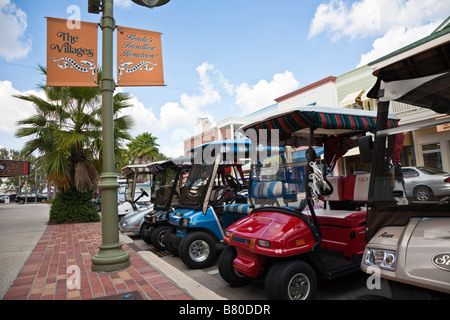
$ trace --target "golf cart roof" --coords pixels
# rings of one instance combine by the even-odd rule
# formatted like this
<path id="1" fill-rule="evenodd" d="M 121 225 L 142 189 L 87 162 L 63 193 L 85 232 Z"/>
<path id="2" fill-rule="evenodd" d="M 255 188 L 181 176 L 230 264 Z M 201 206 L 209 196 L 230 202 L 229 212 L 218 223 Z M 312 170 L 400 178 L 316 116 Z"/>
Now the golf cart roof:
<path id="1" fill-rule="evenodd" d="M 449 18 L 445 23 L 428 36 L 398 50 L 388 55 L 369 63 L 373 70 L 373 74 L 377 77 L 377 82 L 369 92 L 367 96 L 371 98 L 377 98 L 381 101 L 397 101 L 431 109 L 439 113 L 450 114 L 450 31 Z"/>
<path id="2" fill-rule="evenodd" d="M 122 172 L 126 175 L 137 173 L 147 173 L 152 174 L 164 171 L 168 167 L 190 165 L 192 162 L 192 157 L 186 156 L 188 157 L 182 157 L 165 160 L 154 162 L 147 164 L 142 164 L 130 165 L 122 168 Z"/>
<path id="3" fill-rule="evenodd" d="M 198 150 L 211 146 L 215 147 L 216 146 L 223 146 L 220 151 L 227 152 L 237 152 L 239 151 L 248 152 L 251 141 L 248 139 L 226 139 L 222 140 L 216 140 L 209 142 L 203 144 L 195 147 L 189 150 L 189 152 L 193 153 Z M 228 150 L 226 149 L 231 149 L 232 150 Z"/>
<path id="4" fill-rule="evenodd" d="M 333 107 L 309 106 L 303 106 L 290 109 L 272 116 L 244 125 L 239 130 L 244 132 L 248 136 L 253 139 L 260 129 L 279 129 L 279 137 L 282 142 L 294 135 L 300 135 L 303 133 L 309 133 L 309 128 L 315 128 L 317 133 L 322 133 L 330 135 L 337 135 L 357 131 L 374 131 L 376 126 L 376 112 Z M 389 115 L 389 127 L 396 127 L 398 124 L 398 118 L 394 115 Z"/>

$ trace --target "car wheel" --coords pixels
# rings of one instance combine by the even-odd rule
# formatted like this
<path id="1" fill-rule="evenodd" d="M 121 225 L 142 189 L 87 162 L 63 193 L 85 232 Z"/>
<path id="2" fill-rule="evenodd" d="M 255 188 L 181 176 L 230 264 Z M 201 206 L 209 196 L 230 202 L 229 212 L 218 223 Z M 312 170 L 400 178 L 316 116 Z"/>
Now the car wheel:
<path id="1" fill-rule="evenodd" d="M 17 202 L 20 204 L 24 204 L 26 202 L 22 199 L 21 199 Z"/>
<path id="2" fill-rule="evenodd" d="M 181 259 L 189 268 L 194 269 L 199 269 L 211 266 L 213 264 L 216 257 L 217 250 L 216 249 L 216 242 L 212 236 L 204 232 L 200 231 L 196 231 L 185 234 L 187 235 L 180 241 L 179 249 L 178 251 Z"/>
<path id="3" fill-rule="evenodd" d="M 151 234 L 151 241 L 156 250 L 163 251 L 166 249 L 165 242 L 167 231 L 172 227 L 166 225 L 155 227 Z"/>
<path id="4" fill-rule="evenodd" d="M 419 186 L 414 189 L 414 197 L 416 200 L 423 201 L 427 201 L 432 199 L 433 198 L 433 194 L 430 188 L 429 188 L 425 186 Z"/>
<path id="5" fill-rule="evenodd" d="M 151 233 L 148 231 L 151 231 L 151 225 L 147 223 L 144 223 L 141 228 L 140 233 L 141 237 L 144 242 L 148 244 L 152 244 L 151 239 Z"/>
<path id="6" fill-rule="evenodd" d="M 317 285 L 317 281 L 315 273 L 311 266 L 303 261 L 299 260 L 295 260 L 274 264 L 267 273 L 265 284 L 266 292 L 268 299 L 275 300 L 307 300 L 312 299 L 316 291 Z"/>
<path id="7" fill-rule="evenodd" d="M 171 228 L 167 230 L 165 236 L 165 250 L 172 254 L 172 255 L 177 256 L 179 255 L 178 248 L 175 247 L 172 243 L 170 239 L 171 237 L 175 232 L 173 228 Z"/>
<path id="8" fill-rule="evenodd" d="M 237 256 L 237 253 L 235 248 L 231 246 L 227 246 L 222 252 L 219 258 L 218 265 L 218 269 L 221 276 L 228 283 L 233 286 L 241 286 L 249 284 L 252 280 L 250 278 L 236 271 L 233 264 L 234 260 Z"/>

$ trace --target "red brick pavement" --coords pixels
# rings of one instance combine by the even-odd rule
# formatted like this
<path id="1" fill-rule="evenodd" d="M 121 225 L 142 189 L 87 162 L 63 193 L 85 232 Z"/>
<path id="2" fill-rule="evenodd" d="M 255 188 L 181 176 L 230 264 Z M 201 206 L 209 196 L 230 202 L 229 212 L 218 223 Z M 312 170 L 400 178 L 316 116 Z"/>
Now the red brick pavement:
<path id="1" fill-rule="evenodd" d="M 101 242 L 101 223 L 81 223 L 78 224 L 49 225 L 12 285 L 4 296 L 3 300 L 81 300 L 105 297 L 137 290 L 145 300 L 188 300 L 193 299 L 169 279 L 151 266 L 134 251 L 123 244 L 123 249 L 130 253 L 131 267 L 117 272 L 99 273 L 91 271 L 91 257 L 98 253 L 98 246 Z M 74 282 L 70 281 L 77 275 L 73 270 L 68 270 L 68 266 L 79 266 L 80 289 L 73 288 Z"/>

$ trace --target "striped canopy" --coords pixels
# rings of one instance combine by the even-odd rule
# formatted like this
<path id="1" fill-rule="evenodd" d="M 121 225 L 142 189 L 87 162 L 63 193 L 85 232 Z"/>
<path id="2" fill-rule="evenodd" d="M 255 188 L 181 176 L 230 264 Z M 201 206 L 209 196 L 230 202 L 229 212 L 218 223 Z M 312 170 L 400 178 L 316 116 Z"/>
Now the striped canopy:
<path id="1" fill-rule="evenodd" d="M 142 174 L 146 173 L 149 174 L 156 174 L 164 171 L 168 167 L 172 167 L 185 165 L 189 165 L 193 162 L 193 158 L 189 156 L 185 157 L 182 157 L 159 161 L 146 164 L 130 165 L 122 168 L 122 172 L 126 175 L 130 175 L 135 173 Z"/>
<path id="2" fill-rule="evenodd" d="M 239 129 L 252 140 L 258 138 L 258 133 L 260 140 L 265 137 L 260 135 L 270 135 L 270 130 L 274 129 L 278 129 L 280 141 L 288 140 L 295 132 L 306 128 L 323 129 L 330 129 L 346 131 L 375 131 L 376 125 L 376 112 L 364 111 L 340 108 L 310 106 L 310 107 L 297 108 L 244 126 Z M 389 128 L 398 126 L 398 119 L 394 116 L 390 116 L 388 123 Z M 331 131 L 330 134 L 335 134 Z"/>

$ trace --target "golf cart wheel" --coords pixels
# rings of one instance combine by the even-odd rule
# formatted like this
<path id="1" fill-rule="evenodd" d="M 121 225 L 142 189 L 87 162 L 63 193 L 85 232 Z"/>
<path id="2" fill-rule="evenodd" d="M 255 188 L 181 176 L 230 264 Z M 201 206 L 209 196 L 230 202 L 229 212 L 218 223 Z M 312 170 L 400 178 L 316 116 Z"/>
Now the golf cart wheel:
<path id="1" fill-rule="evenodd" d="M 143 241 L 148 244 L 152 244 L 151 237 L 151 233 L 149 236 L 149 232 L 151 228 L 151 225 L 147 223 L 144 223 L 140 231 L 140 234 Z"/>
<path id="2" fill-rule="evenodd" d="M 179 255 L 177 247 L 176 247 L 172 244 L 171 237 L 175 232 L 173 228 L 169 228 L 166 232 L 165 237 L 165 250 L 172 254 L 172 255 L 177 256 Z"/>
<path id="3" fill-rule="evenodd" d="M 200 231 L 194 231 L 187 234 L 180 242 L 179 247 L 179 255 L 181 259 L 189 268 L 194 269 L 199 269 L 211 266 L 214 262 L 216 255 L 216 242 L 212 236 L 204 232 Z"/>
<path id="4" fill-rule="evenodd" d="M 312 299 L 316 291 L 317 281 L 315 273 L 311 266 L 303 261 L 297 260 L 274 264 L 267 273 L 265 284 L 267 297 L 272 300 L 307 300 Z"/>
<path id="5" fill-rule="evenodd" d="M 228 283 L 233 286 L 241 286 L 249 284 L 251 280 L 250 278 L 236 271 L 233 264 L 234 259 L 238 256 L 235 248 L 231 246 L 227 246 L 222 252 L 219 258 L 218 265 L 218 269 L 221 276 Z"/>
<path id="6" fill-rule="evenodd" d="M 419 186 L 414 189 L 414 198 L 420 201 L 427 201 L 432 199 L 433 198 L 433 194 L 430 188 L 429 188 L 425 186 Z"/>
<path id="7" fill-rule="evenodd" d="M 167 231 L 172 228 L 171 227 L 167 225 L 163 225 L 155 228 L 154 229 L 151 234 L 151 241 L 156 250 L 163 251 L 166 249 L 165 242 Z"/>

